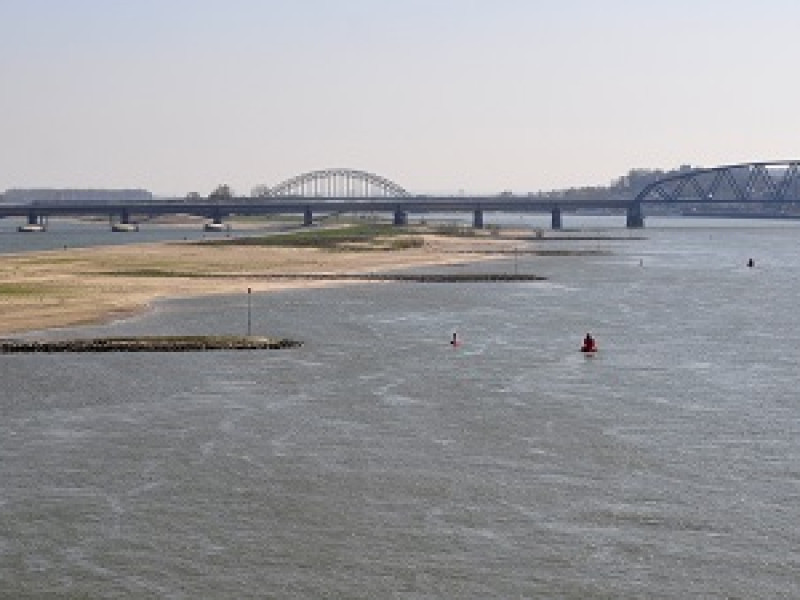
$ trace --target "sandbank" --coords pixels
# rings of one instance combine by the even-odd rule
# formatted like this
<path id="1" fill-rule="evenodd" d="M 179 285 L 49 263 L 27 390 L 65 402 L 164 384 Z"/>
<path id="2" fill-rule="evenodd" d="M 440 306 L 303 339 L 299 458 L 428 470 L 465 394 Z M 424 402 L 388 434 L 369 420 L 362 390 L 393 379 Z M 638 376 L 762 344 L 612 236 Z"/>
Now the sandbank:
<path id="1" fill-rule="evenodd" d="M 437 265 L 444 267 L 503 257 L 502 252 L 520 248 L 520 241 L 497 236 L 455 237 L 424 234 L 421 247 L 376 251 L 336 251 L 314 248 L 204 245 L 190 242 L 170 242 L 81 248 L 3 255 L 0 265 L 0 335 L 6 336 L 25 332 L 109 321 L 145 310 L 155 301 L 168 298 L 243 293 L 249 288 L 255 293 L 348 284 L 347 280 L 271 279 L 265 276 L 281 274 L 334 274 L 386 272 L 415 267 Z"/>

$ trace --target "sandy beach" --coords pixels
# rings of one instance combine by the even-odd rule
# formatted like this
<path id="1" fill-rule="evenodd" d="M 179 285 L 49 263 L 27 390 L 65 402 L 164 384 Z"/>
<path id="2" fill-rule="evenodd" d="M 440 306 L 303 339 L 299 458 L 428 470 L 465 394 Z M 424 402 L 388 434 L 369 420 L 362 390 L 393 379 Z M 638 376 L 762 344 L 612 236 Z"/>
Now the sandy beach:
<path id="1" fill-rule="evenodd" d="M 422 234 L 423 244 L 419 247 L 393 250 L 339 251 L 311 248 L 208 245 L 184 242 L 111 246 L 5 255 L 0 263 L 0 335 L 6 336 L 31 331 L 108 321 L 145 310 L 155 301 L 166 298 L 243 293 L 250 287 L 255 294 L 291 288 L 308 288 L 348 284 L 345 280 L 269 279 L 269 275 L 292 274 L 338 274 L 384 272 L 413 267 L 435 265 L 455 265 L 501 257 L 500 251 L 520 247 L 520 241 L 498 237 L 456 237 Z"/>

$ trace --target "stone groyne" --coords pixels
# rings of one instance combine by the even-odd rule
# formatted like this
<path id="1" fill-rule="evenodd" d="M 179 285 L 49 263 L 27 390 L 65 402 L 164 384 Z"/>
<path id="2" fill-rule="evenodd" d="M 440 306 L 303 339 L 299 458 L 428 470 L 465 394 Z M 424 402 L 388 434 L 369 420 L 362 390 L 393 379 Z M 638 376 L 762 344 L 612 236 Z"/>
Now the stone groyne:
<path id="1" fill-rule="evenodd" d="M 52 353 L 75 352 L 183 352 L 225 350 L 257 350 L 295 348 L 301 346 L 302 342 L 291 340 L 252 336 L 138 336 L 136 337 L 116 337 L 60 340 L 32 340 L 12 339 L 0 340 L 0 353 Z"/>
<path id="2" fill-rule="evenodd" d="M 250 275 L 256 279 L 297 279 L 320 280 L 353 280 L 395 282 L 435 283 L 476 283 L 544 281 L 545 277 L 532 274 L 494 273 L 459 273 L 455 274 L 419 273 L 278 273 L 274 274 Z"/>

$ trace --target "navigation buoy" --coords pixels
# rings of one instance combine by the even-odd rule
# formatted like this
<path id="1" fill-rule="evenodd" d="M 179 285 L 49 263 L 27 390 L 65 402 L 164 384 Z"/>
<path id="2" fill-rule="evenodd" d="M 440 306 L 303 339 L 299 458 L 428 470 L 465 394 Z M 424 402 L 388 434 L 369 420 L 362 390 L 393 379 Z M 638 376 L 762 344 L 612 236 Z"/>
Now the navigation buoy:
<path id="1" fill-rule="evenodd" d="M 753 259 L 751 258 L 750 258 L 747 263 L 747 266 L 751 268 L 754 267 L 755 264 Z"/>

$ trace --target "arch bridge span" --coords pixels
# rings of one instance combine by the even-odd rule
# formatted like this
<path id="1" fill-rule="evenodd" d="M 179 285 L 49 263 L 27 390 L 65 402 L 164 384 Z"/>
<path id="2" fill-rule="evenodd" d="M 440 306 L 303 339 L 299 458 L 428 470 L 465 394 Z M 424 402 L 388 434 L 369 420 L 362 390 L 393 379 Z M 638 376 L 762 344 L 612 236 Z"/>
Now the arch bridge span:
<path id="1" fill-rule="evenodd" d="M 384 198 L 405 197 L 409 195 L 405 189 L 396 183 L 384 177 L 366 171 L 352 169 L 338 168 L 310 171 L 291 178 L 270 189 L 262 186 L 259 190 L 259 196 L 285 197 L 292 196 L 310 198 Z"/>

